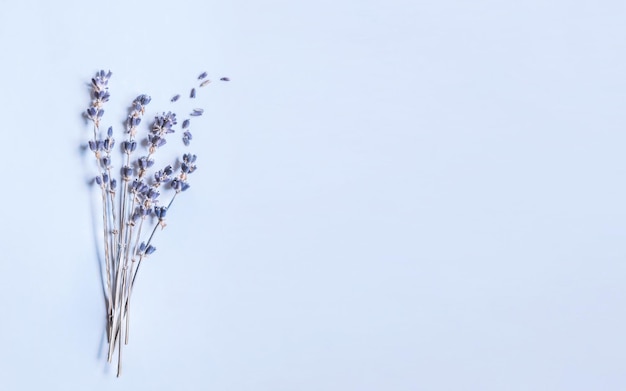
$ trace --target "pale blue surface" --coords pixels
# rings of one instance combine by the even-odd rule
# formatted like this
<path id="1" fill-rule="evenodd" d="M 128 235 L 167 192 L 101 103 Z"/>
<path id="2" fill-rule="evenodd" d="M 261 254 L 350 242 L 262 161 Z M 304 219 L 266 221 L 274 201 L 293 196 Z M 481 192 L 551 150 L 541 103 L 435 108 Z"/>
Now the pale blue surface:
<path id="1" fill-rule="evenodd" d="M 1 235 L 0 286 L 0 388 L 4 390 L 427 390 L 626 390 L 626 262 L 626 119 L 625 3 L 614 1 L 313 1 L 203 1 L 90 3 L 64 0 L 4 2 L 0 13 L 1 91 L 4 183 Z M 100 66 L 113 71 L 109 120 L 122 119 L 128 100 L 141 91 L 154 96 L 153 110 L 175 92 L 185 90 L 201 70 L 214 77 L 231 76 L 230 84 L 213 84 L 203 97 L 208 106 L 204 130 L 194 132 L 200 168 L 185 201 L 171 211 L 168 228 L 156 241 L 159 250 L 142 271 L 134 303 L 130 345 L 125 352 L 125 373 L 119 381 L 98 356 L 104 314 L 94 254 L 85 173 L 77 147 L 90 133 L 79 115 L 88 103 L 84 84 Z"/>

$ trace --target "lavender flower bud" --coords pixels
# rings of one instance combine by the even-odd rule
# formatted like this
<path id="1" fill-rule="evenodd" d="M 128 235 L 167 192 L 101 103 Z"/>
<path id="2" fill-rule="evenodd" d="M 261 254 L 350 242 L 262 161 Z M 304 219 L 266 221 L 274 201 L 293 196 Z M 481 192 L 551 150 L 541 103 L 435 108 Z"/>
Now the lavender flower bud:
<path id="1" fill-rule="evenodd" d="M 160 194 L 158 191 L 152 188 L 150 188 L 147 193 L 147 198 L 153 200 L 157 199 Z"/>
<path id="2" fill-rule="evenodd" d="M 94 152 L 97 150 L 97 143 L 95 141 L 91 140 L 89 140 L 88 143 L 89 149 Z"/>
<path id="3" fill-rule="evenodd" d="M 154 209 L 155 214 L 158 219 L 159 217 L 159 220 L 163 220 L 166 216 L 167 211 L 167 207 L 161 206 L 163 207 L 159 207 L 155 206 Z"/>
<path id="4" fill-rule="evenodd" d="M 154 161 L 153 159 L 149 159 L 145 156 L 138 159 L 138 164 L 141 169 L 144 170 L 151 167 L 154 163 Z"/>
<path id="5" fill-rule="evenodd" d="M 139 251 L 142 252 L 144 252 L 145 248 L 146 250 L 146 246 L 145 242 L 142 242 L 139 247 Z"/>
<path id="6" fill-rule="evenodd" d="M 229 81 L 231 80 L 227 77 L 223 77 L 219 79 L 222 81 Z"/>
<path id="7" fill-rule="evenodd" d="M 170 183 L 171 188 L 177 191 L 179 190 L 180 186 L 180 180 L 175 178 Z"/>
<path id="8" fill-rule="evenodd" d="M 124 179 L 125 180 L 129 180 L 133 173 L 133 169 L 132 168 L 128 166 L 124 166 L 122 169 L 122 175 Z"/>
<path id="9" fill-rule="evenodd" d="M 182 128 L 185 129 L 187 129 L 188 128 L 190 124 L 190 120 L 189 119 L 185 119 L 182 124 Z"/>
<path id="10" fill-rule="evenodd" d="M 102 178 L 100 176 L 96 176 L 95 178 L 95 182 L 99 185 L 102 185 Z"/>
<path id="11" fill-rule="evenodd" d="M 156 251 L 156 248 L 154 246 L 150 245 L 148 245 L 148 246 L 145 250 L 145 254 L 148 255 L 149 255 L 155 252 L 153 251 Z"/>
<path id="12" fill-rule="evenodd" d="M 180 95 L 178 94 L 176 95 L 171 98 L 171 102 L 176 102 L 180 97 Z"/>
<path id="13" fill-rule="evenodd" d="M 112 126 L 110 126 L 107 131 L 107 135 L 110 139 L 111 138 L 113 134 L 113 130 Z"/>
<path id="14" fill-rule="evenodd" d="M 202 79 L 206 78 L 207 74 L 207 72 L 203 72 L 198 76 L 198 80 L 202 80 Z"/>
<path id="15" fill-rule="evenodd" d="M 190 94 L 190 98 L 195 98 L 196 96 L 196 92 L 195 88 L 192 88 Z"/>
<path id="16" fill-rule="evenodd" d="M 212 81 L 208 79 L 204 81 L 198 86 L 202 87 L 205 87 L 207 85 Z"/>
<path id="17" fill-rule="evenodd" d="M 110 181 L 110 184 L 111 190 L 115 190 L 117 185 L 117 183 L 116 179 L 112 178 Z"/>

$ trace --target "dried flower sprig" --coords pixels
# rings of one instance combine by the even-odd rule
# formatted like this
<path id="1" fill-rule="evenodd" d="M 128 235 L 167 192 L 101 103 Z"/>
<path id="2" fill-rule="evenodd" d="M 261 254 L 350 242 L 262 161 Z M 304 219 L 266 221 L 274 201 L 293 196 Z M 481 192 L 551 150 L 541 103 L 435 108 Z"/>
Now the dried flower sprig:
<path id="1" fill-rule="evenodd" d="M 144 143 L 139 142 L 137 138 L 141 133 L 140 127 L 151 97 L 142 93 L 131 104 L 128 116 L 124 124 L 126 137 L 120 144 L 122 160 L 119 170 L 119 186 L 113 170 L 112 153 L 115 143 L 113 127 L 108 128 L 105 136 L 101 135 L 100 127 L 104 114 L 103 106 L 110 100 L 109 83 L 112 73 L 101 70 L 91 80 L 91 103 L 84 115 L 93 123 L 93 138 L 87 141 L 89 149 L 93 152 L 98 173 L 93 181 L 100 190 L 102 205 L 102 217 L 105 291 L 107 319 L 108 361 L 112 362 L 116 350 L 118 358 L 117 375 L 121 376 L 122 360 L 122 346 L 129 343 L 131 297 L 140 266 L 145 259 L 157 250 L 152 243 L 158 228 L 165 229 L 166 217 L 178 194 L 190 188 L 188 176 L 197 170 L 195 154 L 185 153 L 179 162 L 180 172 L 175 175 L 171 163 L 149 175 L 149 170 L 155 165 L 154 154 L 168 142 L 166 136 L 176 132 L 177 116 L 172 110 L 156 115 L 151 125 L 146 129 Z M 187 147 L 192 139 L 190 128 L 191 120 L 187 118 L 182 121 L 183 144 Z M 165 207 L 161 203 L 161 190 L 167 186 L 175 191 Z M 208 85 L 207 73 L 203 72 L 198 78 L 201 87 Z M 203 108 L 196 108 L 188 115 L 194 118 L 203 114 Z M 145 155 L 135 158 L 142 145 L 148 146 Z M 197 92 L 193 87 L 189 97 L 195 100 Z M 181 95 L 177 94 L 171 100 L 172 104 L 180 99 Z M 145 236 L 144 226 L 154 224 Z M 222 77 L 223 82 L 230 79 Z"/>

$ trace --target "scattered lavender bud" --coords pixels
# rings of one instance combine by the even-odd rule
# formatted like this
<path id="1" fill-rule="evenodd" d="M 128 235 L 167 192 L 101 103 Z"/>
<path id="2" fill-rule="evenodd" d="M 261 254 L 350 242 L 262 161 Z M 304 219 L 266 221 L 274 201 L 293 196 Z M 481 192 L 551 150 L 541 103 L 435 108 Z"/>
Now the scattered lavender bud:
<path id="1" fill-rule="evenodd" d="M 153 251 L 156 251 L 156 248 L 153 246 L 152 245 L 148 245 L 148 246 L 145 251 L 146 256 L 147 255 L 149 255 L 155 252 Z"/>
<path id="2" fill-rule="evenodd" d="M 207 74 L 207 72 L 202 72 L 198 77 L 199 80 L 201 80 L 205 78 L 206 78 Z"/>
<path id="3" fill-rule="evenodd" d="M 145 242 L 142 242 L 139 247 L 139 251 L 142 252 L 144 252 L 145 248 L 146 250 L 146 246 Z"/>
<path id="4" fill-rule="evenodd" d="M 195 110 L 194 108 L 191 114 L 190 112 L 190 116 L 201 116 L 205 110 L 197 108 Z"/>
<path id="5" fill-rule="evenodd" d="M 110 139 L 113 135 L 113 130 L 112 126 L 110 126 L 107 131 L 107 135 Z"/>
<path id="6" fill-rule="evenodd" d="M 189 145 L 191 140 L 193 139 L 192 135 L 189 131 L 185 131 L 183 137 L 183 143 L 187 146 Z"/>
<path id="7" fill-rule="evenodd" d="M 200 87 L 204 87 L 210 83 L 212 81 L 208 79 L 204 81 L 200 84 Z"/>
<path id="8" fill-rule="evenodd" d="M 229 81 L 231 80 L 227 77 L 223 77 L 219 79 L 222 81 Z"/>
<path id="9" fill-rule="evenodd" d="M 178 94 L 176 95 L 171 98 L 171 102 L 176 102 L 180 97 L 180 95 Z"/>
<path id="10" fill-rule="evenodd" d="M 182 129 L 186 129 L 188 128 L 190 124 L 190 120 L 189 119 L 185 119 L 182 124 Z"/>
<path id="11" fill-rule="evenodd" d="M 190 186 L 187 182 L 183 182 L 181 186 L 181 191 L 185 191 L 190 188 Z"/>
<path id="12" fill-rule="evenodd" d="M 195 88 L 192 88 L 190 94 L 190 98 L 195 98 L 196 96 L 196 92 Z"/>

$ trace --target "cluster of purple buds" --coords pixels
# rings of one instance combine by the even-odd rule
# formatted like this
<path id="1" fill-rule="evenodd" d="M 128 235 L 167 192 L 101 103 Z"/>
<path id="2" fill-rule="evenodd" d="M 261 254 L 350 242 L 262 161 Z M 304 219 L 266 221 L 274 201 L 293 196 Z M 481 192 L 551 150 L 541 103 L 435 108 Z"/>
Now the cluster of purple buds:
<path id="1" fill-rule="evenodd" d="M 190 174 L 194 172 L 197 168 L 195 164 L 197 157 L 196 155 L 188 154 L 184 154 L 183 157 L 183 161 L 181 164 L 181 171 L 185 174 Z"/>
<path id="2" fill-rule="evenodd" d="M 112 126 L 108 128 L 107 134 L 107 138 L 103 140 L 89 140 L 88 143 L 89 149 L 94 152 L 104 151 L 110 153 L 115 143 L 113 136 L 112 138 L 113 132 Z"/>
<path id="3" fill-rule="evenodd" d="M 156 149 L 161 147 L 167 143 L 164 137 L 167 134 L 174 133 L 173 126 L 177 124 L 176 115 L 177 114 L 170 112 L 164 113 L 155 117 L 155 120 L 151 129 L 151 134 L 147 136 L 150 146 L 150 153 L 154 153 Z"/>
<path id="4" fill-rule="evenodd" d="M 142 180 L 136 179 L 130 184 L 130 189 L 131 193 L 136 193 L 134 194 L 147 192 L 149 188 L 148 184 L 147 186 Z"/>
<path id="5" fill-rule="evenodd" d="M 132 167 L 128 166 L 124 165 L 126 166 L 123 166 L 121 171 L 122 175 L 124 181 L 129 181 L 133 174 L 133 171 Z"/>
<path id="6" fill-rule="evenodd" d="M 117 184 L 117 182 L 115 178 L 109 178 L 109 175 L 106 173 L 101 174 L 103 175 L 99 175 L 95 177 L 95 181 L 98 185 L 105 188 L 108 183 L 111 191 L 115 191 Z"/>
<path id="7" fill-rule="evenodd" d="M 162 184 L 165 183 L 169 182 L 171 180 L 170 176 L 172 175 L 173 171 L 172 167 L 173 166 L 169 165 L 162 170 L 158 170 L 158 171 L 154 173 L 154 182 L 153 186 L 158 187 Z"/>
<path id="8" fill-rule="evenodd" d="M 133 137 L 136 131 L 136 127 L 141 123 L 141 118 L 145 111 L 145 106 L 149 104 L 151 100 L 150 96 L 143 94 L 137 97 L 133 102 L 131 112 L 128 117 L 126 124 L 128 132 L 132 135 Z"/>
<path id="9" fill-rule="evenodd" d="M 137 160 L 138 165 L 141 171 L 143 172 L 154 165 L 154 160 L 147 157 L 148 156 L 143 156 Z"/>
<path id="10" fill-rule="evenodd" d="M 129 154 L 135 150 L 137 146 L 137 142 L 133 140 L 131 141 L 123 141 L 122 143 L 122 147 L 123 151 L 127 154 Z"/>
<path id="11" fill-rule="evenodd" d="M 134 225 L 140 218 L 143 219 L 151 214 L 151 209 L 149 208 L 144 207 L 143 205 L 139 205 L 134 210 L 129 223 L 130 225 Z"/>
<path id="12" fill-rule="evenodd" d="M 146 246 L 145 242 L 140 243 L 139 252 L 140 253 L 144 255 L 149 255 L 153 253 L 156 249 L 154 246 L 150 245 L 148 245 Z"/>
<path id="13" fill-rule="evenodd" d="M 163 206 L 155 206 L 154 208 L 154 212 L 159 221 L 163 221 L 166 215 L 167 211 L 167 207 Z"/>
<path id="14" fill-rule="evenodd" d="M 186 180 L 178 179 L 180 178 L 174 178 L 170 183 L 171 188 L 175 190 L 177 193 L 183 191 L 187 190 L 190 186 Z"/>
<path id="15" fill-rule="evenodd" d="M 111 71 L 107 72 L 100 70 L 91 81 L 92 83 L 92 89 L 91 93 L 92 97 L 92 101 L 91 105 L 86 112 L 87 118 L 94 122 L 95 126 L 99 127 L 100 120 L 104 114 L 102 107 L 104 103 L 109 101 L 110 95 L 108 89 L 108 81 L 112 74 Z"/>

